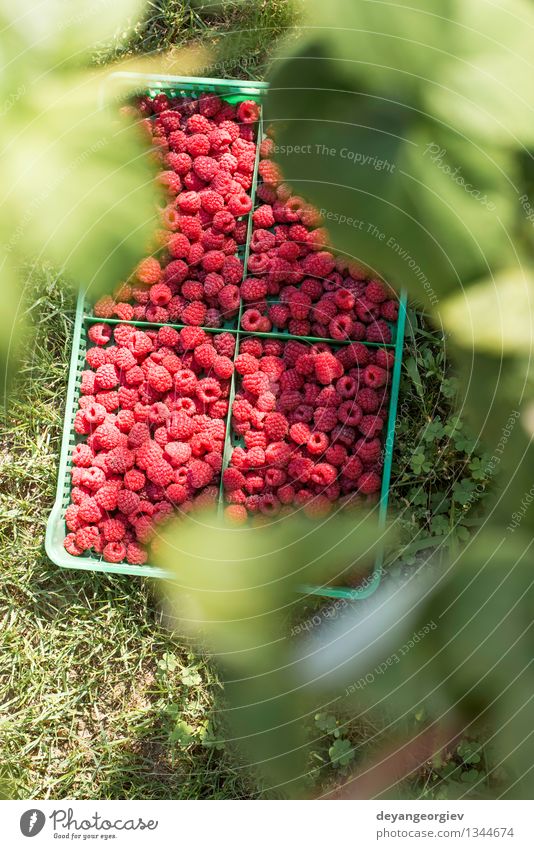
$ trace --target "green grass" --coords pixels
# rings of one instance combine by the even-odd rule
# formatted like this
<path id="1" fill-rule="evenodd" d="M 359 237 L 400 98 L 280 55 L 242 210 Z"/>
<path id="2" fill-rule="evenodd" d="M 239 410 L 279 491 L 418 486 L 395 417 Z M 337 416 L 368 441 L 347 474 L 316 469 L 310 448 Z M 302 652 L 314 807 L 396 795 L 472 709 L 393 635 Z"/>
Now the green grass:
<path id="1" fill-rule="evenodd" d="M 40 266 L 30 271 L 25 301 L 34 330 L 17 365 L 17 379 L 4 415 L 0 460 L 0 622 L 0 777 L 15 798 L 250 798 L 259 792 L 254 780 L 228 747 L 217 741 L 222 692 L 210 663 L 172 630 L 150 581 L 59 570 L 45 556 L 43 542 L 46 520 L 54 500 L 75 297 L 51 268 Z M 423 556 L 437 546 L 459 542 L 476 519 L 480 502 L 469 502 L 470 486 L 484 478 L 484 459 L 460 422 L 451 428 L 456 390 L 445 355 L 443 338 L 414 313 L 402 381 L 400 415 L 396 441 L 392 503 L 400 514 L 401 540 L 406 547 L 403 565 L 391 568 L 404 574 L 419 566 Z M 285 0 L 225 4 L 224 10 L 167 1 L 150 3 L 148 16 L 128 44 L 114 44 L 111 56 L 159 50 L 197 41 L 217 49 L 218 60 L 203 72 L 210 75 L 247 78 L 262 77 L 277 38 L 285 35 L 295 14 Z M 327 783 L 355 764 L 333 768 L 329 751 L 334 740 L 327 731 L 311 757 L 316 779 Z M 366 728 L 340 715 L 339 728 L 352 745 L 365 741 Z M 110 49 L 94 58 L 100 62 L 109 57 Z"/>

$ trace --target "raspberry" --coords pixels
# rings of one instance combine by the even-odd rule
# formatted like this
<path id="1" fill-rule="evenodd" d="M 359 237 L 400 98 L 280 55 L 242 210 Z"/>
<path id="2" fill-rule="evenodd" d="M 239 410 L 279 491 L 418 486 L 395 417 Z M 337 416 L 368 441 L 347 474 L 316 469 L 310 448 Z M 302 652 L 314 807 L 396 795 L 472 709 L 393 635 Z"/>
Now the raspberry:
<path id="1" fill-rule="evenodd" d="M 134 453 L 124 446 L 119 446 L 109 451 L 106 457 L 106 465 L 109 472 L 119 474 L 123 474 L 134 466 Z"/>
<path id="2" fill-rule="evenodd" d="M 214 227 L 224 233 L 230 233 L 236 229 L 236 218 L 226 209 L 221 209 L 220 211 L 216 211 L 212 220 L 213 227 Z"/>
<path id="3" fill-rule="evenodd" d="M 314 468 L 314 463 L 310 458 L 297 456 L 289 462 L 288 471 L 290 476 L 296 480 L 305 483 L 310 479 L 310 476 Z"/>
<path id="4" fill-rule="evenodd" d="M 323 487 L 326 487 L 333 483 L 337 476 L 337 472 L 336 468 L 328 463 L 324 462 L 316 464 L 311 472 L 310 477 L 311 481 Z"/>
<path id="5" fill-rule="evenodd" d="M 151 257 L 147 257 L 138 264 L 136 271 L 136 276 L 140 282 L 150 285 L 158 282 L 161 276 L 161 266 L 157 259 Z"/>
<path id="6" fill-rule="evenodd" d="M 111 340 L 111 327 L 106 324 L 94 324 L 89 328 L 88 337 L 95 345 L 104 346 Z"/>
<path id="7" fill-rule="evenodd" d="M 255 396 L 259 395 L 263 392 L 268 391 L 270 384 L 269 377 L 262 372 L 259 371 L 254 373 L 244 375 L 242 379 L 242 385 L 246 390 Z"/>
<path id="8" fill-rule="evenodd" d="M 135 565 L 141 565 L 147 562 L 148 557 L 144 548 L 136 542 L 129 542 L 126 547 L 126 558 L 129 563 Z"/>
<path id="9" fill-rule="evenodd" d="M 173 170 L 161 171 L 156 178 L 157 183 L 166 188 L 170 195 L 177 195 L 182 189 L 182 183 L 179 175 Z"/>
<path id="10" fill-rule="evenodd" d="M 126 515 L 128 515 L 134 512 L 138 509 L 141 499 L 134 491 L 127 489 L 122 489 L 117 494 L 117 506 L 120 511 Z"/>
<path id="11" fill-rule="evenodd" d="M 364 370 L 363 375 L 364 381 L 367 386 L 373 389 L 381 388 L 387 381 L 387 374 L 386 370 L 377 365 L 369 364 Z"/>
<path id="12" fill-rule="evenodd" d="M 245 279 L 241 285 L 241 295 L 245 301 L 259 301 L 267 295 L 267 284 L 266 280 L 262 280 L 254 277 L 250 277 Z"/>
<path id="13" fill-rule="evenodd" d="M 280 468 L 284 468 L 287 464 L 288 460 L 291 455 L 291 449 L 289 445 L 281 441 L 272 441 L 267 447 L 265 451 L 265 456 L 266 462 Z"/>
<path id="14" fill-rule="evenodd" d="M 316 455 L 320 455 L 324 454 L 329 445 L 329 440 L 327 434 L 317 431 L 311 434 L 307 442 L 307 448 L 310 454 Z"/>
<path id="15" fill-rule="evenodd" d="M 177 259 L 183 259 L 188 257 L 191 245 L 188 238 L 182 233 L 176 233 L 168 240 L 167 248 L 171 256 Z"/>
<path id="16" fill-rule="evenodd" d="M 232 255 L 226 257 L 223 263 L 222 274 L 224 279 L 227 284 L 237 285 L 241 282 L 243 275 L 243 265 L 241 261 L 238 257 Z"/>
<path id="17" fill-rule="evenodd" d="M 202 267 L 208 272 L 218 272 L 222 268 L 225 261 L 225 256 L 223 252 L 218 250 L 211 250 L 204 254 L 202 261 Z"/>
<path id="18" fill-rule="evenodd" d="M 342 365 L 336 357 L 327 350 L 318 354 L 315 359 L 315 373 L 318 381 L 325 385 L 342 376 L 344 370 Z"/>
<path id="19" fill-rule="evenodd" d="M 305 445 L 307 444 L 311 434 L 308 425 L 302 422 L 297 422 L 299 423 L 292 424 L 289 430 L 289 434 L 292 440 L 298 445 Z"/>
<path id="20" fill-rule="evenodd" d="M 272 206 L 268 204 L 263 204 L 256 209 L 253 214 L 253 223 L 255 228 L 259 228 L 267 230 L 274 225 L 275 221 L 274 219 Z"/>
<path id="21" fill-rule="evenodd" d="M 183 192 L 177 196 L 177 203 L 181 211 L 182 211 L 188 214 L 195 214 L 200 210 L 201 204 L 201 196 L 194 190 Z"/>
<path id="22" fill-rule="evenodd" d="M 93 313 L 96 317 L 105 318 L 110 318 L 114 315 L 115 303 L 114 298 L 108 295 L 98 300 L 93 307 Z"/>
<path id="23" fill-rule="evenodd" d="M 376 462 L 380 458 L 382 451 L 380 440 L 377 438 L 369 440 L 363 439 L 358 440 L 355 445 L 355 449 L 356 453 L 364 463 L 368 464 Z"/>
<path id="24" fill-rule="evenodd" d="M 240 103 L 237 108 L 237 119 L 246 124 L 254 123 L 259 119 L 260 111 L 259 104 L 252 100 L 245 100 Z"/>
<path id="25" fill-rule="evenodd" d="M 171 389 L 173 385 L 173 379 L 170 373 L 163 366 L 155 364 L 151 364 L 147 371 L 147 383 L 158 392 L 163 393 Z"/>
<path id="26" fill-rule="evenodd" d="M 209 484 L 213 478 L 214 472 L 210 465 L 201 460 L 192 460 L 189 465 L 188 479 L 191 485 L 194 489 L 199 489 Z"/>
<path id="27" fill-rule="evenodd" d="M 347 400 L 340 405 L 337 412 L 338 417 L 341 422 L 350 426 L 356 426 L 360 423 L 362 416 L 362 410 L 360 406 L 352 400 Z"/>
<path id="28" fill-rule="evenodd" d="M 161 456 L 158 458 L 152 457 L 146 465 L 146 472 L 147 478 L 155 484 L 164 487 L 168 485 L 173 480 L 174 474 L 173 467 Z"/>
<path id="29" fill-rule="evenodd" d="M 226 506 L 224 512 L 226 517 L 232 524 L 236 524 L 240 525 L 246 523 L 248 516 L 246 508 L 240 504 L 231 504 L 233 505 Z"/>
<path id="30" fill-rule="evenodd" d="M 234 369 L 234 365 L 231 359 L 225 356 L 217 355 L 213 363 L 213 369 L 218 378 L 224 379 L 228 379 L 232 376 Z"/>
<path id="31" fill-rule="evenodd" d="M 124 474 L 124 484 L 127 489 L 132 491 L 137 492 L 142 489 L 145 483 L 145 475 L 140 471 L 136 469 L 132 469 Z"/>
<path id="32" fill-rule="evenodd" d="M 188 153 L 194 158 L 206 156 L 210 150 L 210 142 L 208 136 L 203 132 L 195 132 L 186 138 L 185 146 Z"/>
<path id="33" fill-rule="evenodd" d="M 311 276 L 321 278 L 325 278 L 330 274 L 334 267 L 335 261 L 331 253 L 326 251 L 320 251 L 315 253 L 310 254 L 303 259 L 303 267 L 305 272 Z"/>
<path id="34" fill-rule="evenodd" d="M 206 305 L 200 301 L 193 301 L 184 308 L 182 315 L 183 323 L 195 326 L 202 326 L 206 317 L 207 309 Z"/>
<path id="35" fill-rule="evenodd" d="M 198 155 L 193 162 L 193 169 L 199 178 L 206 182 L 210 182 L 218 171 L 218 163 L 211 157 L 204 155 Z M 209 139 L 208 141 L 208 153 L 209 151 Z"/>
<path id="36" fill-rule="evenodd" d="M 224 210 L 224 200 L 218 192 L 209 189 L 201 191 L 201 204 L 203 209 L 211 215 L 213 215 Z M 200 160 L 196 159 L 195 164 Z"/>
<path id="37" fill-rule="evenodd" d="M 378 320 L 370 323 L 367 328 L 366 333 L 366 339 L 371 342 L 383 343 L 382 344 L 391 342 L 392 335 L 389 327 L 386 322 L 382 320 Z"/>
<path id="38" fill-rule="evenodd" d="M 393 300 L 389 300 L 384 302 L 380 305 L 380 311 L 381 317 L 387 321 L 393 322 L 397 321 L 398 315 L 398 303 Z"/>
<path id="39" fill-rule="evenodd" d="M 383 429 L 384 421 L 380 416 L 373 415 L 363 416 L 358 426 L 361 433 L 366 437 L 372 439 Z"/>
<path id="40" fill-rule="evenodd" d="M 332 408 L 322 407 L 317 407 L 314 411 L 313 416 L 314 422 L 317 428 L 324 432 L 331 432 L 337 424 L 338 419 L 336 410 Z"/>
<path id="41" fill-rule="evenodd" d="M 271 185 L 275 185 L 282 181 L 282 177 L 281 172 L 276 164 L 270 160 L 266 159 L 259 162 L 258 172 L 266 184 Z"/>
<path id="42" fill-rule="evenodd" d="M 381 481 L 379 476 L 373 471 L 365 472 L 358 478 L 357 484 L 361 494 L 371 494 L 379 491 L 381 487 Z"/>
<path id="43" fill-rule="evenodd" d="M 121 542 L 108 542 L 103 549 L 103 557 L 106 562 L 115 563 L 119 563 L 126 558 L 126 546 Z"/>
<path id="44" fill-rule="evenodd" d="M 181 260 L 177 260 L 169 263 L 166 267 L 163 275 L 165 280 L 169 285 L 182 283 L 187 277 L 189 269 L 186 263 Z M 186 245 L 182 241 L 180 244 Z"/>
<path id="45" fill-rule="evenodd" d="M 72 455 L 72 461 L 76 467 L 87 467 L 91 466 L 93 458 L 93 453 L 88 444 L 80 443 L 73 448 Z"/>
<path id="46" fill-rule="evenodd" d="M 378 395 L 372 388 L 362 388 L 357 395 L 357 401 L 364 413 L 372 413 L 377 411 L 380 405 L 380 400 Z"/>
<path id="47" fill-rule="evenodd" d="M 197 382 L 195 391 L 197 396 L 203 403 L 208 404 L 218 399 L 221 394 L 221 387 L 218 381 L 214 378 L 206 377 Z"/>
<path id="48" fill-rule="evenodd" d="M 151 303 L 157 306 L 165 306 L 170 302 L 172 295 L 171 290 L 167 284 L 163 283 L 156 283 L 151 287 L 149 296 Z"/>
<path id="49" fill-rule="evenodd" d="M 243 192 L 235 193 L 231 195 L 227 203 L 227 208 L 234 216 L 239 217 L 247 214 L 252 209 L 252 202 L 249 196 Z"/>
<path id="50" fill-rule="evenodd" d="M 353 455 L 342 463 L 342 470 L 345 476 L 351 480 L 357 480 L 361 475 L 363 470 L 363 466 L 360 459 L 357 455 Z"/>
<path id="51" fill-rule="evenodd" d="M 380 304 L 387 299 L 388 295 L 386 288 L 381 281 L 374 279 L 369 282 L 365 289 L 365 297 L 370 301 L 376 304 Z"/>
<path id="52" fill-rule="evenodd" d="M 239 308 L 240 298 L 239 288 L 237 286 L 228 284 L 219 292 L 218 301 L 225 312 L 230 312 Z"/>
<path id="53" fill-rule="evenodd" d="M 76 537 L 75 533 L 69 533 L 65 538 L 63 543 L 64 547 L 68 553 L 74 556 L 79 556 L 84 552 L 76 545 Z"/>

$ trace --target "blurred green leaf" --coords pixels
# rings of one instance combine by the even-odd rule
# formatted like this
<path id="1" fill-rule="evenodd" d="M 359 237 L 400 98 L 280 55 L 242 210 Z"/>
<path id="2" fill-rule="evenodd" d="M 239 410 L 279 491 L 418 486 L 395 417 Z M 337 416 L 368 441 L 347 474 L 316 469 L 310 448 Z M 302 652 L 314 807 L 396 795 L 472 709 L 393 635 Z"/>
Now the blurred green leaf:
<path id="1" fill-rule="evenodd" d="M 458 343 L 467 348 L 474 347 L 498 353 L 531 353 L 534 336 L 534 313 L 532 306 L 534 295 L 534 274 L 530 268 L 512 268 L 488 279 L 483 280 L 448 298 L 440 307 L 441 316 Z"/>
<path id="2" fill-rule="evenodd" d="M 168 589 L 181 623 L 212 652 L 218 664 L 228 706 L 223 715 L 231 729 L 232 737 L 262 776 L 268 793 L 296 796 L 302 793 L 307 769 L 308 742 L 304 720 L 311 713 L 310 694 L 296 679 L 297 659 L 288 637 L 289 620 L 302 603 L 297 593 L 300 584 L 340 579 L 348 569 L 357 571 L 371 564 L 377 541 L 376 524 L 368 517 L 330 517 L 318 522 L 288 518 L 268 526 L 235 527 L 210 513 L 179 522 L 165 533 L 166 541 L 158 555 L 160 563 L 176 576 Z"/>

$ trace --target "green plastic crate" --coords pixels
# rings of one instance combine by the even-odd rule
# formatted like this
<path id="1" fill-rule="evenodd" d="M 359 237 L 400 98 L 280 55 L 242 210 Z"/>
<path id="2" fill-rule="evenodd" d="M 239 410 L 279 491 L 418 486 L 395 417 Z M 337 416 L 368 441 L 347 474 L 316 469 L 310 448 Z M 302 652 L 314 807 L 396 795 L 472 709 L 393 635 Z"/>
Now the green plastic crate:
<path id="1" fill-rule="evenodd" d="M 74 328 L 56 498 L 46 528 L 45 546 L 48 557 L 60 567 L 127 575 L 161 578 L 169 576 L 163 569 L 148 565 L 110 564 L 97 555 L 76 557 L 67 553 L 62 545 L 66 534 L 65 511 L 70 501 L 71 477 L 71 452 L 74 445 L 84 439 L 73 432 L 74 417 L 78 408 L 81 374 L 84 368 L 88 326 L 104 321 L 91 315 L 91 305 L 82 291 L 78 298 Z M 154 94 L 163 91 L 175 96 L 185 95 L 192 96 L 211 91 L 232 103 L 247 99 L 261 100 L 269 86 L 263 82 L 230 81 L 225 80 L 119 73 L 112 75 L 118 81 L 125 80 L 131 93 L 132 83 L 137 83 L 137 92 Z M 384 528 L 386 521 L 391 471 L 406 316 L 406 292 L 400 294 L 398 320 L 393 329 L 392 342 L 385 346 L 395 350 L 395 355 L 385 443 L 382 482 L 378 508 L 380 530 Z M 366 598 L 376 590 L 381 580 L 384 553 L 382 549 L 376 559 L 371 574 L 356 588 L 321 586 L 306 586 L 301 588 L 303 592 L 327 597 L 354 600 Z M 253 333 L 241 331 L 241 307 L 235 325 L 219 328 L 204 328 L 208 333 L 231 332 L 236 338 L 236 356 L 239 351 L 240 338 L 253 335 L 312 342 L 325 341 L 338 346 L 349 344 L 330 339 L 311 337 L 295 337 L 287 332 Z M 230 425 L 230 403 L 223 460 L 223 469 L 228 463 L 231 450 L 234 444 Z M 253 216 L 249 214 L 247 242 L 240 254 L 246 270 Z M 158 328 L 160 324 L 136 321 L 124 322 L 118 319 L 108 319 L 107 324 L 127 323 L 142 328 Z M 251 191 L 254 209 L 259 155 L 259 144 Z M 235 374 L 233 376 L 230 397 L 232 402 L 235 390 Z M 261 118 L 258 131 L 260 140 L 263 132 Z M 363 343 L 375 348 L 378 343 Z M 222 482 L 219 501 L 222 506 Z M 177 330 L 184 325 L 172 324 Z"/>

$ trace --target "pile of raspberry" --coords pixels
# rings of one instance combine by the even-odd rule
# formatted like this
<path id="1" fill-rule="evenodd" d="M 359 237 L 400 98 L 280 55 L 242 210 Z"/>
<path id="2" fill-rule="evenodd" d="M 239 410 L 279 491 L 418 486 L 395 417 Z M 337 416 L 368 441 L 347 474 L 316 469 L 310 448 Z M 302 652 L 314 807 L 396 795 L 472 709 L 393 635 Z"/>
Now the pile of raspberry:
<path id="1" fill-rule="evenodd" d="M 241 327 L 248 332 L 268 332 L 272 329 L 288 331 L 291 335 L 329 338 L 337 341 L 362 340 L 377 343 L 388 343 L 392 340 L 389 323 L 397 321 L 398 303 L 395 295 L 385 283 L 373 277 L 357 263 L 348 261 L 328 250 L 328 233 L 321 225 L 321 216 L 316 209 L 294 193 L 271 158 L 275 143 L 267 136 L 260 145 L 259 173 L 261 180 L 256 193 L 258 204 L 253 214 L 253 228 L 246 277 L 241 286 L 243 309 Z"/>
<path id="2" fill-rule="evenodd" d="M 113 296 L 104 296 L 94 307 L 95 316 L 105 319 L 110 318 L 219 328 L 237 315 L 240 303 L 240 287 L 243 276 L 243 263 L 236 254 L 247 238 L 248 217 L 252 207 L 250 193 L 256 157 L 255 129 L 259 114 L 259 105 L 250 99 L 233 106 L 211 93 L 195 98 L 171 98 L 162 93 L 154 97 L 141 97 L 134 111 L 152 147 L 152 154 L 161 170 L 156 177 L 164 202 L 159 210 L 160 228 L 155 235 L 151 254 L 141 261 L 132 279 L 118 287 Z"/>
<path id="3" fill-rule="evenodd" d="M 239 383 L 232 408 L 231 429 L 243 443 L 233 450 L 228 468 L 222 473 L 227 515 L 237 522 L 245 521 L 251 513 L 268 517 L 287 514 L 300 507 L 312 516 L 327 514 L 338 500 L 342 505 L 376 501 L 381 485 L 384 428 L 389 394 L 390 371 L 394 361 L 394 352 L 385 348 L 370 349 L 358 341 L 334 350 L 326 341 L 311 345 L 297 340 L 263 339 L 251 336 L 242 340 L 235 362 Z"/>
<path id="4" fill-rule="evenodd" d="M 155 536 L 158 526 L 177 510 L 185 513 L 214 504 L 218 499 L 231 382 L 234 370 L 235 338 L 231 333 L 211 333 L 196 327 L 185 327 L 180 332 L 168 326 L 144 332 L 129 324 L 116 324 L 113 330 L 107 323 L 91 325 L 88 334 L 91 344 L 86 353 L 86 367 L 81 376 L 79 409 L 75 416 L 74 429 L 80 439 L 72 450 L 72 477 L 71 502 L 66 511 L 65 521 L 69 532 L 64 541 L 65 550 L 76 557 L 90 550 L 110 563 L 141 564 L 147 562 L 147 546 Z"/>

